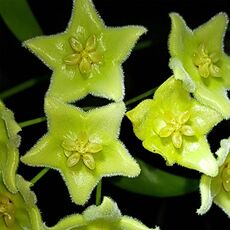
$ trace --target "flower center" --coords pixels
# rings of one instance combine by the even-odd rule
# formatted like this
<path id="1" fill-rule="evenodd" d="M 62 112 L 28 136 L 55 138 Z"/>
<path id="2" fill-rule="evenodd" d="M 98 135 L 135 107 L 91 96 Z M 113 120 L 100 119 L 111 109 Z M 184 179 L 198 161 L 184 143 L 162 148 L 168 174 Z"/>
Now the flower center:
<path id="1" fill-rule="evenodd" d="M 67 139 L 62 142 L 62 146 L 64 150 L 64 153 L 67 158 L 67 166 L 71 168 L 74 166 L 82 159 L 83 162 L 85 166 L 94 171 L 95 167 L 94 153 L 100 152 L 102 149 L 102 145 L 97 143 L 90 142 L 87 135 L 85 133 L 81 133 L 78 138 L 74 140 L 70 139 Z"/>
<path id="2" fill-rule="evenodd" d="M 79 69 L 82 74 L 86 74 L 90 73 L 94 64 L 99 64 L 102 60 L 102 55 L 96 50 L 97 46 L 97 39 L 95 35 L 91 35 L 87 40 L 85 46 L 78 40 L 75 37 L 71 37 L 69 41 L 70 45 L 74 52 L 74 53 L 69 55 L 65 57 L 64 61 L 66 65 L 74 66 L 78 66 Z"/>
<path id="3" fill-rule="evenodd" d="M 14 224 L 15 216 L 14 218 L 15 208 L 13 202 L 7 197 L 3 195 L 0 194 L 0 217 L 3 217 L 4 221 L 6 226 L 8 227 L 12 226 L 13 222 Z"/>
<path id="4" fill-rule="evenodd" d="M 222 183 L 223 187 L 226 192 L 230 192 L 230 162 L 226 163 L 222 172 Z"/>
<path id="5" fill-rule="evenodd" d="M 190 112 L 188 111 L 186 111 L 182 113 L 181 112 L 180 116 L 175 118 L 170 112 L 165 113 L 166 117 L 165 121 L 166 125 L 160 130 L 159 135 L 159 136 L 164 138 L 172 136 L 171 137 L 171 138 L 173 145 L 177 148 L 181 148 L 183 142 L 182 135 L 188 136 L 192 136 L 194 135 L 194 131 L 192 127 L 191 126 L 186 124 L 189 120 L 190 116 Z"/>
<path id="6" fill-rule="evenodd" d="M 214 77 L 219 77 L 221 76 L 220 71 L 221 73 L 220 67 L 216 64 L 218 63 L 220 59 L 220 55 L 217 52 L 209 53 L 207 49 L 203 43 L 201 44 L 200 44 L 196 52 L 194 53 L 193 60 L 194 65 L 198 68 L 198 71 L 201 77 L 207 78 L 211 76 Z"/>

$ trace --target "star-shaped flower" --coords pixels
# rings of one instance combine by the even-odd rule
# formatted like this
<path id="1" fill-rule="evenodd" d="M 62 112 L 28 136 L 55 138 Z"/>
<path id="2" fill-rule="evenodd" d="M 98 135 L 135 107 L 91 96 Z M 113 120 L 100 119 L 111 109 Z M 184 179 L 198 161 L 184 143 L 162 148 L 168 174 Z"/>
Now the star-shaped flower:
<path id="1" fill-rule="evenodd" d="M 122 229 L 131 230 L 159 230 L 159 227 L 153 228 L 149 228 L 136 219 L 128 216 L 123 216 L 118 208 L 117 204 L 111 199 L 105 196 L 102 203 L 99 207 L 94 205 L 90 206 L 84 211 L 82 215 L 78 214 L 69 216 L 61 220 L 53 227 L 49 228 L 51 230 L 67 229 L 72 230 L 78 230 L 82 229 L 89 230 L 124 230 Z"/>
<path id="2" fill-rule="evenodd" d="M 65 32 L 55 35 L 38 37 L 27 41 L 23 44 L 27 47 L 45 63 L 50 68 L 54 71 L 49 91 L 50 95 L 58 97 L 67 102 L 71 102 L 83 97 L 90 93 L 94 95 L 118 101 L 123 99 L 124 90 L 123 81 L 123 72 L 121 66 L 122 62 L 125 60 L 139 37 L 146 32 L 145 28 L 140 26 L 110 27 L 106 27 L 94 7 L 90 0 L 74 0 L 74 5 L 71 20 Z"/>
<path id="3" fill-rule="evenodd" d="M 132 177 L 137 176 L 141 170 L 136 162 L 129 154 L 125 147 L 118 139 L 120 124 L 125 112 L 125 106 L 123 102 L 115 103 L 86 112 L 71 105 L 68 105 L 63 102 L 53 98 L 47 97 L 45 105 L 48 122 L 48 133 L 38 141 L 38 143 L 22 157 L 22 161 L 27 164 L 33 166 L 44 166 L 53 168 L 59 170 L 66 183 L 73 201 L 78 204 L 84 204 L 88 199 L 93 189 L 101 178 L 104 176 L 122 175 Z"/>
<path id="4" fill-rule="evenodd" d="M 23 229 L 42 230 L 44 226 L 42 223 L 41 218 L 40 212 L 35 204 L 36 200 L 35 194 L 30 190 L 30 183 L 26 181 L 20 176 L 16 174 L 16 185 L 19 192 L 12 194 L 7 188 L 3 182 L 2 175 L 0 171 L 0 230 L 6 230 L 13 229 L 11 230 Z"/>
<path id="5" fill-rule="evenodd" d="M 145 100 L 132 110 L 127 112 L 127 116 L 131 120 L 136 136 L 143 141 L 143 147 L 152 152 L 162 155 L 165 159 L 168 165 L 172 165 L 176 163 L 189 168 L 197 170 L 211 176 L 216 176 L 218 169 L 216 161 L 210 150 L 210 148 L 205 135 L 222 119 L 221 115 L 212 109 L 199 103 L 198 101 L 191 97 L 188 91 L 184 89 L 182 81 L 177 80 L 173 77 L 171 77 L 159 87 L 155 93 L 153 100 L 149 99 Z"/>
<path id="6" fill-rule="evenodd" d="M 21 129 L 17 123 L 15 122 L 13 112 L 8 109 L 4 106 L 4 105 L 0 100 L 0 134 L 1 132 L 0 139 L 0 171 L 2 171 L 2 174 L 3 180 L 8 189 L 12 192 L 17 192 L 15 181 L 15 176 L 16 170 L 18 166 L 19 160 L 19 154 L 18 149 L 20 142 L 20 138 L 18 134 L 17 134 Z"/>
<path id="7" fill-rule="evenodd" d="M 198 214 L 203 214 L 207 212 L 210 208 L 213 202 L 217 205 L 230 217 L 230 137 L 229 139 L 225 139 L 220 142 L 221 146 L 217 152 L 216 151 L 218 165 L 219 167 L 219 172 L 217 176 L 213 178 L 206 175 L 202 175 L 200 182 L 201 204 L 201 206 L 197 211 Z"/>
<path id="8" fill-rule="evenodd" d="M 227 15 L 223 13 L 218 14 L 206 23 L 194 30 L 190 30 L 181 16 L 175 13 L 171 13 L 170 15 L 172 22 L 172 29 L 169 38 L 169 50 L 172 57 L 170 61 L 170 65 L 176 77 L 184 81 L 187 87 L 201 103 L 208 105 L 222 114 L 226 119 L 230 117 L 230 102 L 227 94 L 227 90 L 230 89 L 230 76 L 229 72 L 230 66 L 230 57 L 224 53 L 223 42 L 224 35 L 227 27 L 228 19 Z"/>

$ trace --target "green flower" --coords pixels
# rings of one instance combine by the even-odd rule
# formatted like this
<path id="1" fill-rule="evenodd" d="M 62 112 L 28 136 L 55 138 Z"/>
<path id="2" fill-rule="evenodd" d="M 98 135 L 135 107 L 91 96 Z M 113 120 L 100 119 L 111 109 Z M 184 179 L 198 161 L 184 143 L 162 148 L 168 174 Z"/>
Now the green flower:
<path id="1" fill-rule="evenodd" d="M 219 13 L 209 21 L 193 31 L 189 29 L 181 16 L 175 13 L 170 14 L 172 22 L 172 29 L 169 38 L 169 49 L 172 57 L 170 61 L 170 66 L 174 72 L 175 77 L 184 81 L 189 91 L 195 94 L 194 95 L 200 102 L 209 106 L 221 113 L 226 119 L 230 117 L 230 102 L 227 95 L 227 90 L 230 89 L 230 76 L 229 72 L 230 66 L 230 57 L 224 53 L 223 42 L 224 35 L 227 27 L 228 19 L 227 15 L 223 13 Z"/>
<path id="2" fill-rule="evenodd" d="M 122 229 L 129 230 L 153 230 L 153 228 L 149 228 L 144 225 L 139 221 L 128 216 L 123 216 L 118 208 L 116 203 L 108 197 L 104 197 L 102 204 L 99 206 L 92 205 L 85 210 L 82 215 L 78 214 L 69 216 L 63 219 L 57 223 L 58 224 L 53 227 L 47 229 L 52 230 L 61 230 L 65 229 L 74 230 L 124 230 Z M 157 226 L 154 230 L 160 230 Z"/>
<path id="3" fill-rule="evenodd" d="M 92 190 L 103 176 L 107 176 L 122 175 L 132 177 L 137 176 L 141 170 L 136 162 L 129 154 L 125 147 L 118 139 L 120 124 L 125 112 L 125 106 L 123 102 L 117 103 L 113 103 L 109 105 L 86 112 L 71 105 L 68 105 L 61 101 L 47 97 L 45 106 L 48 119 L 48 133 L 38 141 L 38 142 L 26 155 L 21 158 L 23 162 L 32 166 L 45 166 L 59 170 L 66 183 L 73 201 L 78 204 L 84 204 L 88 199 Z"/>
<path id="4" fill-rule="evenodd" d="M 74 0 L 74 6 L 71 20 L 65 32 L 55 35 L 38 37 L 27 41 L 23 44 L 28 48 L 44 62 L 47 66 L 51 68 L 54 72 L 49 90 L 50 95 L 58 97 L 67 102 L 74 101 L 85 96 L 89 93 L 98 96 L 118 101 L 123 99 L 124 90 L 123 81 L 123 72 L 121 66 L 122 62 L 125 60 L 139 37 L 146 32 L 146 28 L 139 26 L 111 27 L 106 27 L 94 7 L 90 0 Z"/>
<path id="5" fill-rule="evenodd" d="M 153 100 L 149 99 L 143 101 L 135 108 L 127 113 L 128 118 L 131 120 L 136 136 L 143 141 L 143 147 L 152 152 L 162 155 L 165 159 L 168 165 L 172 165 L 176 163 L 189 168 L 197 170 L 211 176 L 215 176 L 218 171 L 217 163 L 210 150 L 210 148 L 205 135 L 223 118 L 214 110 L 201 104 L 190 96 L 187 90 L 184 89 L 181 81 L 171 77 L 159 87 L 155 93 Z"/>
<path id="6" fill-rule="evenodd" d="M 27 229 L 36 230 L 40 230 L 44 229 L 41 219 L 40 213 L 38 209 L 35 204 L 36 202 L 36 198 L 34 193 L 30 191 L 30 183 L 24 180 L 21 176 L 17 175 L 16 178 L 16 185 L 19 192 L 12 194 L 3 183 L 1 172 L 0 174 L 0 230 L 20 230 Z"/>
<path id="7" fill-rule="evenodd" d="M 15 181 L 15 176 L 16 170 L 18 166 L 19 160 L 19 154 L 18 149 L 20 142 L 20 138 L 17 134 L 21 129 L 17 123 L 15 122 L 13 113 L 8 109 L 4 106 L 4 105 L 0 100 L 0 134 L 1 132 L 0 139 L 0 171 L 2 171 L 2 174 L 3 180 L 6 186 L 10 191 L 14 193 L 17 192 Z"/>
<path id="8" fill-rule="evenodd" d="M 217 160 L 219 168 L 219 172 L 217 176 L 213 178 L 205 175 L 202 175 L 200 182 L 201 203 L 201 207 L 197 210 L 197 213 L 202 215 L 203 214 L 207 212 L 210 208 L 213 202 L 217 205 L 230 217 L 230 137 L 229 139 L 225 139 L 220 142 L 221 146 L 217 152 L 216 153 L 217 157 L 218 156 Z"/>

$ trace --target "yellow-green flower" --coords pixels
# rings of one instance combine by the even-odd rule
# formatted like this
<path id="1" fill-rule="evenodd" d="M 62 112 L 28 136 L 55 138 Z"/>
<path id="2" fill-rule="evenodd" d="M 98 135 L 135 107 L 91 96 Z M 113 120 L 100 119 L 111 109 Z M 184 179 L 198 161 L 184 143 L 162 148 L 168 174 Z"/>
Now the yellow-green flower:
<path id="1" fill-rule="evenodd" d="M 7 188 L 3 182 L 1 171 L 0 174 L 0 230 L 22 230 L 27 229 L 36 230 L 40 230 L 44 229 L 41 219 L 40 213 L 36 205 L 36 198 L 34 193 L 30 191 L 30 183 L 26 181 L 20 176 L 16 174 L 16 185 L 18 192 L 16 193 L 11 193 Z"/>
<path id="2" fill-rule="evenodd" d="M 173 77 L 171 77 L 159 87 L 155 93 L 153 100 L 149 99 L 142 101 L 137 107 L 132 110 L 127 112 L 127 116 L 131 120 L 135 134 L 143 143 L 144 148 L 152 152 L 162 155 L 165 159 L 168 165 L 172 165 L 176 163 L 189 168 L 197 170 L 211 176 L 215 176 L 218 171 L 217 163 L 211 152 L 206 136 L 209 131 L 222 119 L 221 115 L 214 110 L 201 104 L 190 96 L 189 92 L 185 89 L 184 89 L 182 81 L 177 80 Z"/>
<path id="3" fill-rule="evenodd" d="M 8 109 L 4 106 L 4 105 L 0 100 L 0 134 L 1 132 L 0 139 L 0 171 L 2 171 L 2 174 L 3 180 L 8 189 L 12 192 L 17 192 L 15 181 L 15 176 L 16 170 L 18 166 L 19 160 L 19 154 L 18 149 L 20 142 L 20 138 L 18 134 L 17 134 L 21 129 L 17 123 L 15 122 L 13 113 Z"/>
<path id="4" fill-rule="evenodd" d="M 230 217 L 230 137 L 229 139 L 225 139 L 220 142 L 221 146 L 217 152 L 216 151 L 218 165 L 219 167 L 219 172 L 217 176 L 215 177 L 210 177 L 206 175 L 202 175 L 200 182 L 201 204 L 201 206 L 197 211 L 198 214 L 203 214 L 207 212 L 210 208 L 213 202 L 217 205 Z"/>
<path id="5" fill-rule="evenodd" d="M 224 13 L 220 13 L 204 24 L 193 30 L 189 29 L 181 16 L 176 13 L 171 13 L 170 15 L 172 22 L 172 29 L 169 38 L 169 50 L 171 55 L 170 66 L 174 72 L 175 76 L 179 79 L 183 80 L 188 90 L 194 94 L 194 95 L 200 102 L 209 106 L 221 113 L 226 119 L 230 117 L 230 102 L 227 95 L 227 90 L 230 89 L 230 57 L 224 52 L 223 41 L 228 22 L 228 16 Z"/>
<path id="6" fill-rule="evenodd" d="M 85 112 L 77 107 L 68 104 L 56 99 L 47 97 L 45 106 L 48 122 L 48 133 L 39 140 L 37 144 L 22 157 L 22 161 L 27 164 L 33 166 L 45 166 L 59 170 L 66 183 L 73 201 L 78 204 L 84 204 L 88 199 L 93 189 L 102 177 L 107 176 L 122 175 L 132 177 L 137 176 L 141 170 L 136 162 L 129 154 L 127 150 L 124 146 L 118 139 L 120 124 L 125 112 L 125 106 L 123 102 L 115 103 Z"/>
<path id="7" fill-rule="evenodd" d="M 149 228 L 136 219 L 128 216 L 123 216 L 118 208 L 117 204 L 111 199 L 105 196 L 102 203 L 99 207 L 94 205 L 88 207 L 82 214 L 77 214 L 69 216 L 61 220 L 53 227 L 48 228 L 48 230 L 62 230 L 66 229 L 73 230 L 123 230 L 161 230 L 157 227 L 155 228 Z"/>
<path id="8" fill-rule="evenodd" d="M 91 0 L 73 0 L 74 4 L 73 8 L 72 17 L 65 32 L 55 35 L 47 36 L 43 36 L 28 40 L 23 44 L 27 47 L 45 63 L 50 68 L 54 71 L 49 91 L 49 95 L 56 96 L 67 102 L 74 101 L 85 96 L 89 93 L 98 96 L 118 101 L 123 99 L 124 90 L 123 81 L 123 72 L 121 66 L 122 63 L 127 57 L 137 40 L 147 30 L 143 27 L 139 26 L 111 27 L 106 27 L 104 23 L 96 11 Z"/>

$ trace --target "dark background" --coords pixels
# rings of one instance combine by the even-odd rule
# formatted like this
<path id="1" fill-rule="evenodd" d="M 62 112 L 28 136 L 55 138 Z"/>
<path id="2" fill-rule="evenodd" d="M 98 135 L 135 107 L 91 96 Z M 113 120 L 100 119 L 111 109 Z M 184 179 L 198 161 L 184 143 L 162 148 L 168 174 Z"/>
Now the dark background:
<path id="1" fill-rule="evenodd" d="M 129 99 L 161 84 L 172 74 L 168 66 L 169 55 L 167 45 L 167 41 L 170 30 L 170 20 L 168 14 L 173 11 L 181 14 L 191 29 L 195 28 L 208 20 L 218 12 L 223 11 L 230 15 L 230 9 L 227 1 L 209 1 L 143 0 L 93 0 L 96 8 L 107 26 L 142 25 L 148 28 L 148 33 L 142 37 L 141 41 L 151 40 L 151 46 L 147 49 L 133 51 L 123 66 L 125 78 L 126 93 L 125 100 Z M 103 182 L 103 194 L 112 198 L 116 201 L 123 214 L 133 216 L 140 220 L 149 227 L 160 226 L 162 230 L 178 229 L 176 230 L 192 229 L 203 230 L 226 229 L 230 228 L 230 220 L 222 210 L 213 205 L 209 212 L 203 216 L 198 216 L 195 211 L 200 205 L 200 196 L 198 191 L 181 197 L 163 198 L 141 196 L 119 189 L 110 183 L 110 178 L 105 178 Z M 20 43 L 11 33 L 0 18 L 0 92 L 31 78 L 40 78 L 51 75 L 51 71 L 33 55 L 22 47 Z M 64 182 L 58 172 L 51 170 L 33 187 L 38 197 L 38 205 L 42 213 L 43 220 L 50 226 L 55 224 L 60 218 L 66 215 L 83 211 L 85 207 L 77 206 L 70 201 Z M 64 31 L 71 16 L 72 0 L 43 0 L 37 1 L 29 0 L 31 7 L 45 34 L 49 35 Z M 6 106 L 14 111 L 16 119 L 19 122 L 43 116 L 43 99 L 49 84 L 49 76 L 34 87 L 5 100 Z M 178 166 L 166 167 L 164 161 L 160 156 L 152 154 L 141 147 L 141 142 L 134 136 L 130 122 L 124 117 L 121 128 L 121 139 L 134 157 L 136 156 L 155 166 L 174 173 L 194 178 L 199 178 L 200 174 L 191 170 L 185 169 Z M 22 139 L 20 150 L 22 156 L 46 131 L 46 123 L 24 128 L 21 133 Z M 208 137 L 214 151 L 218 148 L 220 139 L 229 136 L 229 121 L 224 121 L 214 128 Z M 41 170 L 40 168 L 32 168 L 20 164 L 19 173 L 29 180 Z M 97 100 L 87 97 L 80 105 L 95 103 L 99 105 L 106 102 L 102 100 Z M 225 51 L 230 55 L 230 33 L 227 32 L 225 38 Z M 93 204 L 95 197 L 94 191 L 88 205 Z"/>

